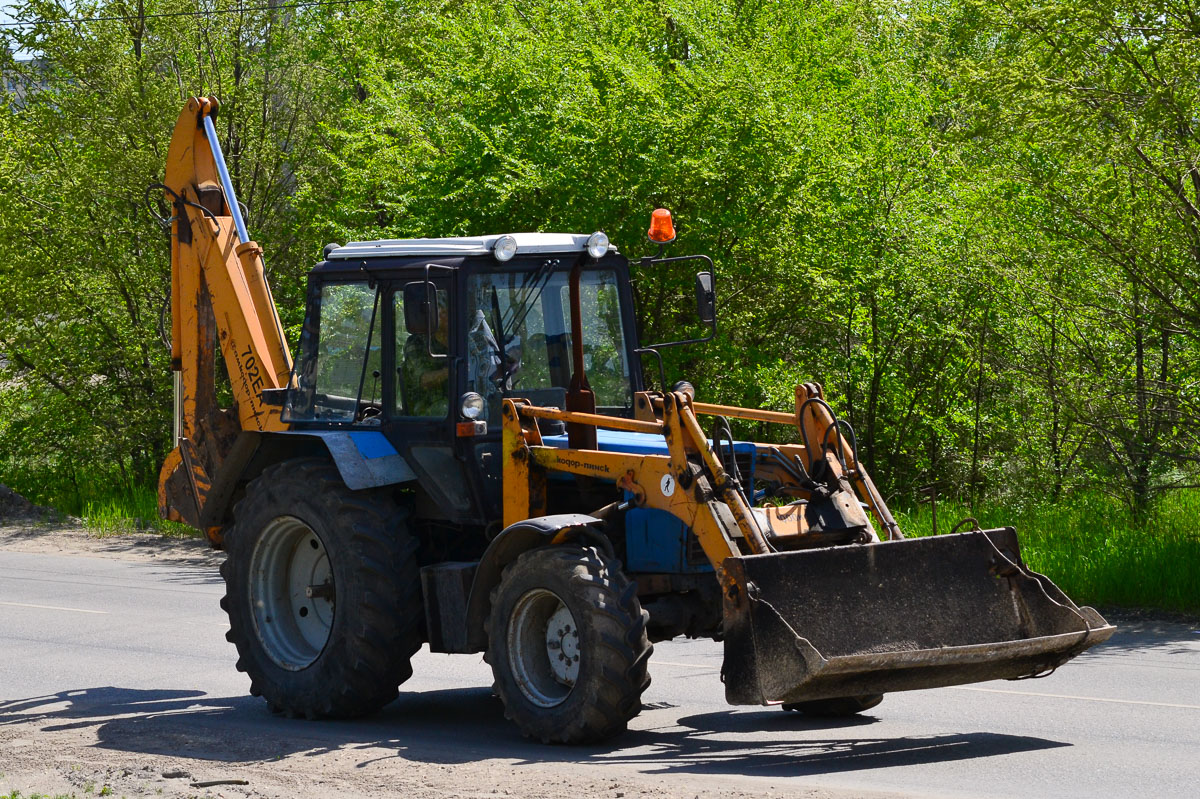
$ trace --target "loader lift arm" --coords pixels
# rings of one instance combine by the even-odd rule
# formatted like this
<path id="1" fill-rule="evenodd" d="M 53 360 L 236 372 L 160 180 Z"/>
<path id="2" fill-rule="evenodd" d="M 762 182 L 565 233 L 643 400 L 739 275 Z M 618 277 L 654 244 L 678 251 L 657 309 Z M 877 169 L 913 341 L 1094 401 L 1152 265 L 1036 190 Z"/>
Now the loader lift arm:
<path id="1" fill-rule="evenodd" d="M 505 523 L 544 514 L 551 472 L 609 479 L 625 492 L 627 505 L 669 512 L 691 529 L 713 568 L 723 597 L 724 679 L 729 703 L 802 705 L 825 701 L 870 700 L 885 692 L 1042 675 L 1112 635 L 1115 628 L 1091 608 L 1077 606 L 1048 579 L 1028 569 L 1021 560 L 1015 530 L 1008 528 L 905 540 L 815 383 L 797 387 L 795 414 L 700 404 L 683 392 L 638 394 L 636 420 L 536 407 L 510 398 L 503 405 L 503 461 L 506 472 Z M 697 413 L 795 425 L 803 445 L 755 445 L 755 457 L 782 463 L 772 476 L 799 502 L 778 507 L 751 508 L 747 493 L 726 470 L 698 422 Z M 637 454 L 545 445 L 537 425 L 538 418 L 663 436 L 667 454 Z M 863 509 L 868 509 L 887 535 L 881 542 Z"/>
<path id="2" fill-rule="evenodd" d="M 165 199 L 172 209 L 171 226 L 171 355 L 176 387 L 174 446 L 161 469 L 158 494 L 161 516 L 204 530 L 214 545 L 220 545 L 221 514 L 237 475 L 224 466 L 253 448 L 256 433 L 285 430 L 280 405 L 267 402 L 263 397 L 288 386 L 293 364 L 265 275 L 261 247 L 249 238 L 213 124 L 219 106 L 215 97 L 190 99 L 177 121 L 169 148 L 164 187 Z M 218 339 L 234 398 L 232 408 L 220 408 L 217 400 L 215 351 Z"/>
<path id="3" fill-rule="evenodd" d="M 724 560 L 748 554 L 766 555 L 784 549 L 875 539 L 871 525 L 846 485 L 840 492 L 798 481 L 793 473 L 826 475 L 825 480 L 836 486 L 843 480 L 853 486 L 891 539 L 903 538 L 888 509 L 838 428 L 817 384 L 797 387 L 795 414 L 695 403 L 685 392 L 641 393 L 636 397 L 641 419 L 631 419 L 532 406 L 519 400 L 504 401 L 504 462 L 512 477 L 506 480 L 504 522 L 506 526 L 545 513 L 546 474 L 555 471 L 611 480 L 632 497 L 631 504 L 666 511 L 683 521 L 694 533 L 726 593 L 743 589 L 725 571 Z M 799 461 L 799 469 L 775 472 L 782 483 L 808 506 L 829 503 L 837 516 L 833 523 L 791 508 L 768 508 L 753 512 L 747 494 L 728 473 L 698 421 L 698 414 L 747 418 L 796 426 L 805 441 L 818 440 L 822 445 L 786 445 L 762 448 L 783 452 Z M 663 455 L 634 455 L 573 446 L 567 449 L 544 446 L 536 422 L 538 418 L 559 420 L 569 424 L 664 436 L 668 453 Z M 813 497 L 814 488 L 831 496 Z M 761 471 L 772 473 L 769 463 Z"/>

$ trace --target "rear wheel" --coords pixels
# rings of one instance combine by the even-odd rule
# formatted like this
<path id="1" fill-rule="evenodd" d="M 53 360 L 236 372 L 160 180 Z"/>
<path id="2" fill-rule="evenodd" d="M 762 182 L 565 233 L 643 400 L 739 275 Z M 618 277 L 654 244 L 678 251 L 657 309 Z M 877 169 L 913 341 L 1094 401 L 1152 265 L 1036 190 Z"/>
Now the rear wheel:
<path id="1" fill-rule="evenodd" d="M 408 659 L 420 647 L 422 611 L 415 541 L 405 532 L 404 513 L 384 492 L 348 490 L 333 465 L 321 459 L 298 459 L 271 466 L 247 487 L 246 497 L 235 508 L 235 522 L 225 536 L 228 556 L 221 569 L 227 588 L 222 604 L 230 619 L 228 638 L 239 652 L 237 667 L 251 677 L 251 694 L 263 696 L 274 711 L 311 718 L 360 716 L 375 711 L 396 697 L 398 685 L 412 675 Z"/>
<path id="2" fill-rule="evenodd" d="M 883 694 L 872 694 L 859 696 L 835 698 L 783 704 L 784 711 L 795 711 L 818 717 L 849 717 L 873 708 L 880 704 L 883 699 Z"/>
<path id="3" fill-rule="evenodd" d="M 597 741 L 622 732 L 641 709 L 641 696 L 650 681 L 646 668 L 652 649 L 646 634 L 647 615 L 637 598 L 635 585 L 624 576 L 618 564 L 589 547 L 562 546 L 527 551 L 505 569 L 500 585 L 493 592 L 488 628 L 489 643 L 486 656 L 495 677 L 494 689 L 504 704 L 506 717 L 515 722 L 526 736 L 548 742 L 576 744 Z"/>

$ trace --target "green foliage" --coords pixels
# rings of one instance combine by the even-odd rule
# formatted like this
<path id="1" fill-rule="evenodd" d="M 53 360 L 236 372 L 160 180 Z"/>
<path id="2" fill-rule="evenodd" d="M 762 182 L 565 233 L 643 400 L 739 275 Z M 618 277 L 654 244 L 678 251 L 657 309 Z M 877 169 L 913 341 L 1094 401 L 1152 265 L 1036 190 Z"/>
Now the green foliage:
<path id="1" fill-rule="evenodd" d="M 1197 351 L 1196 283 L 1200 276 L 1200 140 L 1196 130 L 1198 88 L 1194 77 L 1200 67 L 1200 22 L 1191 3 L 1157 0 L 1148 5 L 1113 2 L 996 3 L 988 0 L 964 6 L 973 19 L 966 32 L 975 45 L 951 64 L 962 98 L 952 127 L 956 135 L 986 142 L 989 191 L 1000 213 L 992 219 L 997 263 L 1030 315 L 1016 343 L 1023 358 L 1041 377 L 1028 396 L 1041 431 L 1049 433 L 1055 496 L 1068 482 L 1086 480 L 1119 494 L 1138 514 L 1147 511 L 1158 493 L 1195 480 L 1184 464 L 1195 463 Z"/>
<path id="2" fill-rule="evenodd" d="M 2 67 L 30 88 L 0 101 L 0 335 L 0 477 L 81 512 L 90 501 L 152 483 L 167 443 L 171 400 L 164 310 L 169 284 L 167 243 L 142 206 L 142 191 L 161 176 L 166 139 L 185 96 L 212 92 L 221 96 L 220 132 L 254 236 L 263 244 L 285 326 L 294 335 L 302 312 L 303 276 L 325 241 L 529 230 L 603 230 L 631 257 L 654 254 L 643 238 L 651 207 L 672 208 L 680 235 L 671 253 L 709 253 L 717 263 L 720 331 L 711 345 L 666 351 L 668 380 L 690 378 L 704 400 L 787 409 L 797 383 L 817 379 L 856 433 L 862 459 L 890 498 L 904 506 L 927 483 L 979 510 L 1045 499 L 1044 517 L 1098 504 L 1147 531 L 1183 506 L 1176 490 L 1196 483 L 1200 449 L 1200 115 L 1200 21 L 1183 0 L 897 2 L 893 0 L 632 0 L 469 0 L 454 4 L 418 0 L 159 19 L 144 15 L 192 8 L 178 0 L 153 0 L 139 7 L 103 0 L 75 10 L 132 19 L 70 26 L 36 25 L 2 34 L 42 62 Z M 642 342 L 697 335 L 687 267 L 634 267 Z M 12 12 L 19 19 L 64 17 L 50 0 L 30 0 Z M 762 438 L 777 432 L 747 424 L 739 433 Z"/>
<path id="3" fill-rule="evenodd" d="M 978 505 L 973 513 L 963 503 L 937 503 L 937 531 L 944 534 L 967 515 L 977 518 L 983 528 L 1014 526 L 1017 530 L 1025 562 L 1036 571 L 1047 574 L 1077 603 L 1110 606 L 1162 608 L 1193 613 L 1200 612 L 1200 598 L 1195 589 L 1195 575 L 1200 569 L 1200 538 L 1194 522 L 1200 513 L 1200 490 L 1174 491 L 1148 518 L 1138 519 L 1121 502 L 1097 493 L 1076 493 L 1069 502 L 1050 503 L 1043 498 L 1032 499 L 1020 505 L 989 503 Z M 932 512 L 927 504 L 912 512 L 894 514 L 906 535 L 932 535 Z"/>
<path id="4" fill-rule="evenodd" d="M 306 39 L 288 30 L 277 12 L 248 15 L 218 14 L 204 18 L 177 17 L 166 23 L 146 17 L 73 26 L 47 23 L 3 32 L 13 45 L 40 57 L 35 61 L 2 63 L 6 79 L 24 88 L 0 97 L 0 236 L 6 247 L 0 270 L 0 403 L 0 475 L 22 467 L 53 472 L 119 471 L 128 484 L 152 483 L 168 446 L 172 395 L 169 361 L 169 246 L 143 202 L 148 185 L 161 181 L 166 148 L 174 122 L 186 96 L 211 92 L 221 96 L 220 129 L 234 176 L 257 238 L 271 252 L 277 293 L 289 323 L 298 320 L 302 279 L 316 248 L 297 251 L 290 192 L 295 180 L 286 159 L 306 160 L 314 144 L 310 95 L 323 92 L 322 72 L 307 69 Z M 45 0 L 31 0 L 12 11 L 16 18 L 62 20 L 65 7 Z M 74 13 L 111 17 L 131 13 L 124 2 L 77 5 Z M 193 7 L 175 0 L 140 4 L 140 14 L 168 13 Z"/>

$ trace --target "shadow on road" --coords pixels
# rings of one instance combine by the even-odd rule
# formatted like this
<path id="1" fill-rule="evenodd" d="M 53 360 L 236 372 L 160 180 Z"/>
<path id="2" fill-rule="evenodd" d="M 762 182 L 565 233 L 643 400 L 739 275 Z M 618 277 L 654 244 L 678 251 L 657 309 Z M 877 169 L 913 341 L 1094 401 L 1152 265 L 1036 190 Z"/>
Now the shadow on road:
<path id="1" fill-rule="evenodd" d="M 263 762 L 290 756 L 314 756 L 336 751 L 356 757 L 359 769 L 381 761 L 403 761 L 446 765 L 498 758 L 521 762 L 616 763 L 648 773 L 741 774 L 780 776 L 825 774 L 964 760 L 1060 747 L 1070 744 L 1032 737 L 982 732 L 890 737 L 868 734 L 876 720 L 869 716 L 848 720 L 813 719 L 776 710 L 728 710 L 678 718 L 669 707 L 646 711 L 634 730 L 603 746 L 579 747 L 546 746 L 524 740 L 503 717 L 501 706 L 486 687 L 403 694 L 379 715 L 366 720 L 307 722 L 272 715 L 261 700 L 250 697 L 211 697 L 197 691 L 99 687 L 0 703 L 0 726 L 32 723 L 47 732 L 94 728 L 99 747 L 121 751 L 239 763 Z"/>
<path id="2" fill-rule="evenodd" d="M 745 773 L 766 776 L 796 776 L 837 773 L 957 761 L 1063 747 L 1071 744 L 1039 738 L 983 732 L 887 737 L 870 735 L 865 729 L 877 721 L 871 717 L 837 720 L 811 718 L 775 711 L 722 711 L 678 719 L 678 723 L 693 732 L 666 733 L 636 732 L 621 741 L 649 747 L 649 751 L 630 750 L 614 751 L 599 760 L 637 766 L 642 772 L 706 774 Z M 861 735 L 828 736 L 831 731 L 864 728 Z M 769 731 L 771 735 L 768 741 L 749 739 L 744 736 Z"/>
<path id="3" fill-rule="evenodd" d="M 172 567 L 180 573 L 164 577 L 165 581 L 186 584 L 208 584 L 221 582 L 217 569 L 225 554 L 210 548 L 203 538 L 183 538 L 147 532 L 132 532 L 98 537 L 81 527 L 78 520 L 68 523 L 35 523 L 13 524 L 0 519 L 0 548 L 15 553 L 67 557 L 80 554 L 102 555 L 116 560 L 148 563 Z"/>

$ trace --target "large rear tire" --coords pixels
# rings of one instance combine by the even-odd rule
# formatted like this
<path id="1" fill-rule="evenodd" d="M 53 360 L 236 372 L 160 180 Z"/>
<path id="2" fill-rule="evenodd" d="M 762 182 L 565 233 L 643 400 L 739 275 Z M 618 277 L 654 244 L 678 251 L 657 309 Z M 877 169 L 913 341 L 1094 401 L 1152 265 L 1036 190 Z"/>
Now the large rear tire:
<path id="1" fill-rule="evenodd" d="M 647 615 L 637 598 L 636 585 L 623 575 L 618 564 L 590 547 L 558 546 L 529 551 L 505 568 L 500 584 L 491 595 L 492 606 L 487 626 L 489 643 L 485 658 L 491 664 L 495 679 L 494 690 L 504 704 L 506 717 L 515 722 L 524 735 L 548 743 L 578 744 L 598 741 L 620 733 L 641 710 L 641 695 L 650 683 L 647 668 L 652 649 L 646 633 Z"/>
<path id="2" fill-rule="evenodd" d="M 230 630 L 226 636 L 238 649 L 237 668 L 250 676 L 252 694 L 262 696 L 274 711 L 307 718 L 347 718 L 373 713 L 396 697 L 398 685 L 411 676 L 410 657 L 421 645 L 422 606 L 415 540 L 406 533 L 404 512 L 385 492 L 348 490 L 333 465 L 322 459 L 295 459 L 271 466 L 248 486 L 245 498 L 235 507 L 235 521 L 226 534 L 227 557 L 220 570 L 227 586 L 221 604 L 229 616 Z"/>

